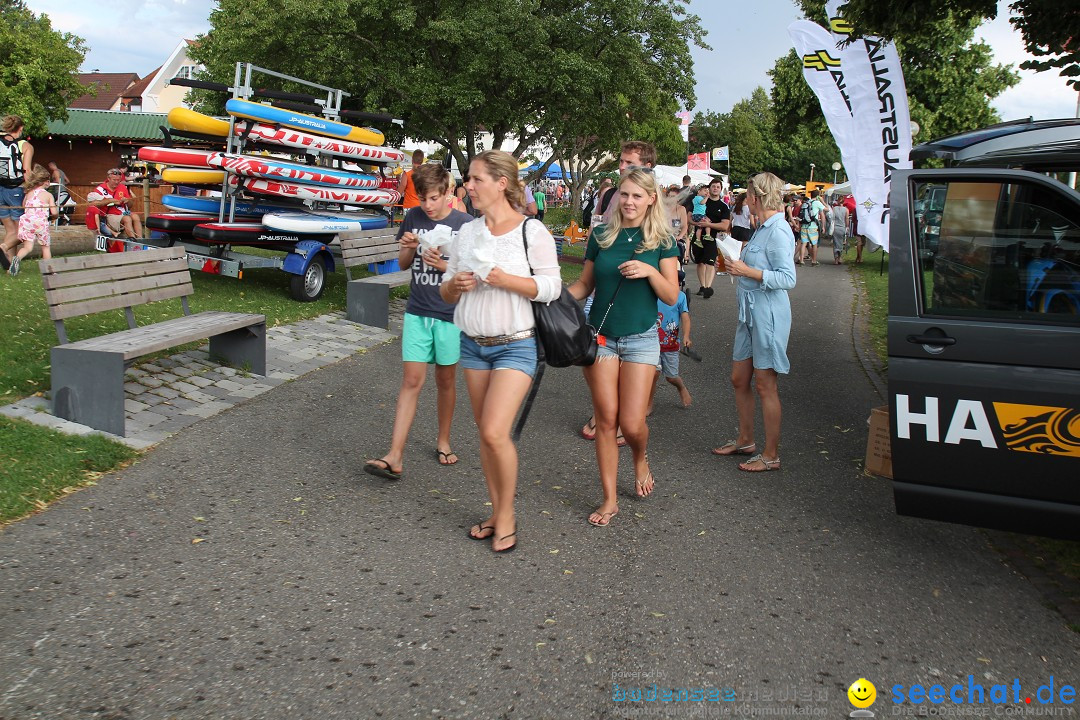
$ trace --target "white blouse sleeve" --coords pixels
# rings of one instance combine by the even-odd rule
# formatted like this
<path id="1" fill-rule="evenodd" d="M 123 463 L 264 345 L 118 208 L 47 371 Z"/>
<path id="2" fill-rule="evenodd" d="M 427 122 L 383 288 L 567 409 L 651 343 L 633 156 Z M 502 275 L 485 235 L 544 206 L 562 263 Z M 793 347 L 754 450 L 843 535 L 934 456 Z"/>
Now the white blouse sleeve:
<path id="1" fill-rule="evenodd" d="M 533 278 L 537 286 L 537 295 L 533 300 L 540 302 L 551 302 L 560 296 L 562 289 L 561 271 L 558 259 L 554 238 L 542 222 L 527 222 L 528 252 L 528 260 L 533 272 Z"/>

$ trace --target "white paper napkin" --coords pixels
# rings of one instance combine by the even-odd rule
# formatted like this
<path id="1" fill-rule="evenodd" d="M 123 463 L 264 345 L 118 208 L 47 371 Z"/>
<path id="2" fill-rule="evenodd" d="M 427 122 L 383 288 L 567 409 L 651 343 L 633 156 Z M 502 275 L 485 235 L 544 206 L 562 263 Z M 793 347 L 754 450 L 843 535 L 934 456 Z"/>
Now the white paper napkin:
<path id="1" fill-rule="evenodd" d="M 740 241 L 729 235 L 722 235 L 717 238 L 717 247 L 723 255 L 726 261 L 732 261 L 739 260 L 741 255 L 742 245 Z"/>
<path id="2" fill-rule="evenodd" d="M 422 252 L 429 250 L 436 250 L 450 244 L 453 238 L 453 230 L 447 225 L 440 224 L 423 234 L 419 235 L 419 240 Z"/>
<path id="3" fill-rule="evenodd" d="M 495 255 L 496 239 L 485 226 L 474 236 L 472 249 L 465 258 L 465 265 L 482 279 L 486 280 L 487 276 L 495 266 Z"/>

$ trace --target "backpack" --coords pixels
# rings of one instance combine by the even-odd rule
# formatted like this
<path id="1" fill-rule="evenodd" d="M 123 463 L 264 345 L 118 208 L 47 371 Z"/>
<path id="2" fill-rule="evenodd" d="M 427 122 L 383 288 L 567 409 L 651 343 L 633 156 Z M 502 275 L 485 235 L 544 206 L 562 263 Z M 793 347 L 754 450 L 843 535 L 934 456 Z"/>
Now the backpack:
<path id="1" fill-rule="evenodd" d="M 0 137 L 0 183 L 6 187 L 16 187 L 24 181 L 24 172 L 22 154 L 19 141 L 12 139 L 8 136 Z"/>
<path id="2" fill-rule="evenodd" d="M 799 215 L 799 219 L 802 224 L 805 225 L 816 222 L 816 218 L 813 217 L 811 210 L 812 201 L 804 201 L 802 204 Z"/>

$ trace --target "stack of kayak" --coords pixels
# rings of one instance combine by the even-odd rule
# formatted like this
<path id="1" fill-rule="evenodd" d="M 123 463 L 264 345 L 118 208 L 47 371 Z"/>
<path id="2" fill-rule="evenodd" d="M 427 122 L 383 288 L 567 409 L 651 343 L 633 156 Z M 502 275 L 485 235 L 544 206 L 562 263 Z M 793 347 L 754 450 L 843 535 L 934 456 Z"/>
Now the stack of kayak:
<path id="1" fill-rule="evenodd" d="M 227 187 L 236 198 L 233 223 L 217 222 L 223 203 L 226 216 L 231 198 L 217 192 L 207 195 L 168 194 L 161 201 L 172 212 L 150 215 L 147 227 L 172 235 L 191 237 L 210 244 L 286 246 L 302 240 L 330 241 L 340 231 L 386 228 L 389 220 L 384 208 L 396 203 L 401 196 L 375 167 L 403 160 L 403 151 L 382 146 L 384 135 L 375 129 L 357 127 L 246 100 L 228 100 L 225 110 L 237 119 L 234 132 L 261 150 L 275 149 L 279 155 L 320 154 L 351 165 L 348 169 L 307 164 L 269 155 L 243 154 L 188 148 L 144 147 L 139 152 L 140 160 L 167 165 L 161 176 L 164 181 L 203 189 Z M 168 122 L 175 130 L 222 138 L 223 143 L 229 132 L 229 122 L 178 107 L 168 114 Z"/>

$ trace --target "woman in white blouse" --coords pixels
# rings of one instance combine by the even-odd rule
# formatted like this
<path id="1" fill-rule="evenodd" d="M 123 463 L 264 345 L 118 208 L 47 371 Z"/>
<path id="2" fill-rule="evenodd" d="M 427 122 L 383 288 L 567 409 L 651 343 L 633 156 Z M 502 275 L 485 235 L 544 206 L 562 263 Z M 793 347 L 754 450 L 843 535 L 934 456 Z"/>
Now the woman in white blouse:
<path id="1" fill-rule="evenodd" d="M 456 306 L 453 322 L 463 331 L 460 358 L 480 438 L 481 460 L 492 504 L 492 514 L 469 529 L 470 537 L 478 540 L 491 539 L 494 552 L 508 552 L 516 547 L 516 523 L 513 506 L 518 472 L 518 454 L 510 437 L 511 425 L 529 388 L 538 361 L 532 301 L 549 302 L 560 296 L 562 284 L 554 240 L 541 221 L 528 222 L 514 207 L 524 207 L 524 187 L 518 179 L 518 165 L 512 155 L 501 151 L 486 151 L 472 159 L 466 186 L 473 205 L 484 216 L 463 226 L 451 248 L 441 290 L 442 298 Z"/>

